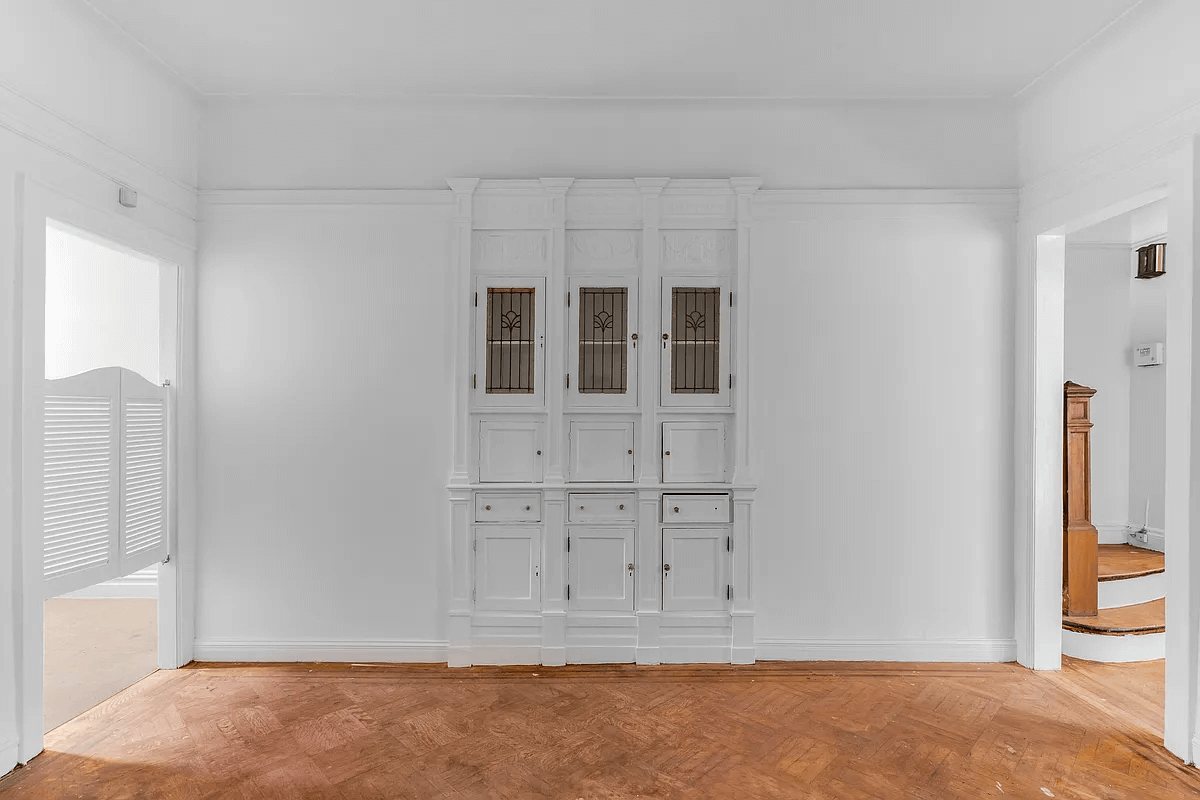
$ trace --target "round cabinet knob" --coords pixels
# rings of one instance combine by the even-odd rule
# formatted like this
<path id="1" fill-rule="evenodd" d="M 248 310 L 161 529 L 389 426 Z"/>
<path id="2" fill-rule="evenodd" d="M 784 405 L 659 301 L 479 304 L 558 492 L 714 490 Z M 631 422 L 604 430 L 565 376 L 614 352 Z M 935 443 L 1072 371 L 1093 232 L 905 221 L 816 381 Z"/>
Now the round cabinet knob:
<path id="1" fill-rule="evenodd" d="M 580 510 L 584 510 L 584 506 L 581 505 L 580 508 Z"/>
<path id="2" fill-rule="evenodd" d="M 631 337 L 633 341 L 637 341 L 638 337 L 638 335 L 637 333 L 633 333 L 631 336 Z"/>
<path id="3" fill-rule="evenodd" d="M 671 568 L 669 564 L 664 564 L 664 572 L 668 572 L 672 569 Z"/>
<path id="4" fill-rule="evenodd" d="M 664 341 L 669 339 L 669 334 L 667 333 L 663 333 L 662 337 Z"/>
<path id="5" fill-rule="evenodd" d="M 665 451 L 665 456 L 669 456 L 671 455 L 670 451 Z"/>
<path id="6" fill-rule="evenodd" d="M 625 506 L 624 504 L 620 504 L 619 506 L 619 510 L 624 510 Z"/>
<path id="7" fill-rule="evenodd" d="M 678 513 L 680 512 L 680 508 L 678 507 L 674 507 L 673 511 L 675 512 L 673 513 Z"/>
<path id="8" fill-rule="evenodd" d="M 527 505 L 525 510 L 528 511 L 532 510 L 531 509 L 531 506 Z"/>
<path id="9" fill-rule="evenodd" d="M 493 508 L 489 505 L 485 505 L 485 510 L 489 511 Z"/>
<path id="10" fill-rule="evenodd" d="M 633 454 L 633 452 L 631 449 L 626 452 L 629 454 Z"/>
<path id="11" fill-rule="evenodd" d="M 541 450 L 537 450 L 536 453 L 538 456 L 542 455 L 542 451 Z"/>

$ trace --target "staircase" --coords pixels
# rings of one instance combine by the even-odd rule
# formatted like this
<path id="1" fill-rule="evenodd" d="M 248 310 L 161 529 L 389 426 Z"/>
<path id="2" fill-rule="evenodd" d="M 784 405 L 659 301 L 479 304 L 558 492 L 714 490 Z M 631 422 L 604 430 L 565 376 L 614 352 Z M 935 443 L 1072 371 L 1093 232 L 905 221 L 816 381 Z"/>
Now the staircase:
<path id="1" fill-rule="evenodd" d="M 1092 617 L 1063 615 L 1062 651 L 1065 655 L 1093 661 L 1116 663 L 1165 658 L 1165 596 L 1166 590 L 1164 553 L 1125 545 L 1098 545 L 1098 616 Z"/>

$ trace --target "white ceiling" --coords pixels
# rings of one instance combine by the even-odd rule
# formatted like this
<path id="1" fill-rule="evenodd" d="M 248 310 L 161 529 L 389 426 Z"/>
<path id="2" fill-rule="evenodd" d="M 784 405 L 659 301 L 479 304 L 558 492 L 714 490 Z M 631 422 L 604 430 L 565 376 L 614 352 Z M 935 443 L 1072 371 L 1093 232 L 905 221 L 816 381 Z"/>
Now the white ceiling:
<path id="1" fill-rule="evenodd" d="M 1081 48 L 1141 0 L 84 0 L 198 91 L 208 94 L 462 95 L 565 97 L 657 97 L 851 98 L 1006 97 L 1017 94 Z"/>

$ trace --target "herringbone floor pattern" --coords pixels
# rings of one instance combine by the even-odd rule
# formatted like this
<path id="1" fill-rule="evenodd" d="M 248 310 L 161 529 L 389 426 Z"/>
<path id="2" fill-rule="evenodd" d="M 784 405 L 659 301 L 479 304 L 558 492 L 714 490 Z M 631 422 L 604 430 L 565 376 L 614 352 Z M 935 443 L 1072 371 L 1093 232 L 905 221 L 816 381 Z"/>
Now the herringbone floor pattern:
<path id="1" fill-rule="evenodd" d="M 157 673 L 48 735 L 47 752 L 0 783 L 4 798 L 194 798 L 391 800 L 395 798 L 884 798 L 1117 798 L 1165 800 L 1200 797 L 1200 775 L 1161 748 L 1162 662 L 1120 666 L 1071 662 L 1061 674 L 1033 673 L 1012 665 L 765 664 L 748 667 L 605 667 L 448 669 L 440 666 L 208 665 Z"/>

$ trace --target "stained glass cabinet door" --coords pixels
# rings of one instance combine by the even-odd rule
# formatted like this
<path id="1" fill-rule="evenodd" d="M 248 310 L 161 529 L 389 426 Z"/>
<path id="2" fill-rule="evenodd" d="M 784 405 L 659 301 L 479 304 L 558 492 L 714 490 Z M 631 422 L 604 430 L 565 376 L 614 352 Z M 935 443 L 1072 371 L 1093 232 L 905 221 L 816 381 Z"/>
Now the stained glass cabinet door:
<path id="1" fill-rule="evenodd" d="M 540 277 L 509 278 L 485 277 L 477 281 L 475 299 L 475 361 L 472 382 L 475 405 L 481 407 L 500 406 L 540 407 L 544 405 L 545 321 L 545 279 Z"/>
<path id="2" fill-rule="evenodd" d="M 636 278 L 605 277 L 592 279 L 571 278 L 568 315 L 568 365 L 570 385 L 567 394 L 569 404 L 576 406 L 635 407 L 638 402 L 638 348 L 646 346 L 638 336 L 638 283 Z"/>
<path id="3" fill-rule="evenodd" d="M 661 402 L 663 406 L 730 406 L 732 379 L 729 357 L 733 312 L 730 281 L 722 277 L 697 277 L 693 278 L 663 278 L 661 299 L 662 305 L 661 333 L 656 344 L 661 356 Z"/>

